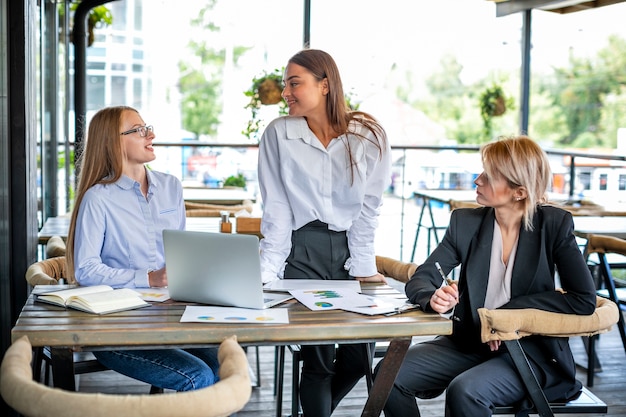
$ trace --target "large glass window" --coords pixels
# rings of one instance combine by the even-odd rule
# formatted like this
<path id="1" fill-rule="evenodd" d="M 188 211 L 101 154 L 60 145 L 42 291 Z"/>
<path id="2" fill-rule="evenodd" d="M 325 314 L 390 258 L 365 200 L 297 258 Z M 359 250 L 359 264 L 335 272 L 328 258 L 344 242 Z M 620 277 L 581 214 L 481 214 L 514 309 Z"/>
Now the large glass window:
<path id="1" fill-rule="evenodd" d="M 96 111 L 100 109 L 105 106 L 105 90 L 106 86 L 105 81 L 105 77 L 101 75 L 100 76 L 92 75 L 87 78 L 87 109 L 92 111 Z"/>
<path id="2" fill-rule="evenodd" d="M 219 0 L 205 16 L 218 30 L 210 30 L 208 21 L 198 24 L 199 10 L 210 2 L 206 0 L 187 0 L 180 2 L 126 0 L 106 3 L 113 16 L 112 27 L 96 27 L 96 43 L 87 49 L 87 123 L 95 111 L 112 104 L 127 104 L 138 108 L 147 120 L 168 122 L 159 124 L 158 137 L 173 141 L 199 137 L 205 141 L 253 143 L 241 133 L 251 116 L 244 93 L 251 85 L 254 77 L 283 67 L 291 56 L 304 46 L 304 0 Z M 371 113 L 384 124 L 392 146 L 456 144 L 467 126 L 481 126 L 476 95 L 466 94 L 466 86 L 478 88 L 493 80 L 507 79 L 505 86 L 514 103 L 518 103 L 522 14 L 496 18 L 494 3 L 485 1 L 447 0 L 431 3 L 416 13 L 408 13 L 406 0 L 316 0 L 311 2 L 310 47 L 328 50 L 338 63 L 345 90 L 359 109 Z M 545 79 L 553 87 L 555 78 L 540 78 L 555 67 L 567 66 L 569 56 L 593 56 L 606 45 L 609 33 L 626 40 L 626 26 L 617 18 L 626 12 L 626 3 L 565 15 L 533 10 L 531 67 L 534 85 Z M 74 139 L 73 45 L 66 38 L 72 26 L 57 31 L 42 28 L 45 37 L 58 36 L 58 52 L 48 44 L 43 49 L 41 79 L 51 79 L 40 90 L 58 88 L 58 99 L 42 102 L 42 138 L 58 136 L 60 146 Z M 183 124 L 181 78 L 193 72 L 217 83 L 218 126 L 214 133 L 197 136 Z M 542 111 L 550 123 L 531 120 L 531 130 L 549 149 L 563 139 L 564 114 Z M 517 108 L 496 121 L 494 136 L 518 131 Z M 610 120 L 615 126 L 624 125 L 619 115 L 626 114 L 623 96 L 611 94 L 615 118 Z M 588 191 L 599 177 L 587 170 L 576 174 L 577 186 Z M 453 187 L 469 181 L 454 172 L 449 176 L 437 176 L 435 183 Z M 531 92 L 531 108 L 554 102 L 546 94 L 547 89 Z M 60 3 L 43 2 L 48 23 L 53 21 Z M 615 138 L 594 133 L 590 143 L 599 138 L 608 151 Z M 262 108 L 264 118 L 269 121 L 279 114 L 270 106 Z M 152 166 L 168 171 L 167 158 L 158 158 Z M 626 175 L 620 174 L 618 183 L 621 191 L 626 191 Z M 606 193 L 611 193 L 611 184 L 617 177 L 609 173 Z M 432 101 L 434 92 L 445 98 L 439 102 Z M 63 17 L 58 16 L 60 26 L 65 25 Z M 463 102 L 462 111 L 453 106 Z M 64 114 L 52 114 L 53 107 Z M 73 150 L 60 148 L 69 155 Z M 555 30 L 563 36 L 552 36 Z M 604 125 L 597 132 L 607 131 Z"/>
<path id="3" fill-rule="evenodd" d="M 126 104 L 126 85 L 127 77 L 113 76 L 111 80 L 111 103 Z"/>

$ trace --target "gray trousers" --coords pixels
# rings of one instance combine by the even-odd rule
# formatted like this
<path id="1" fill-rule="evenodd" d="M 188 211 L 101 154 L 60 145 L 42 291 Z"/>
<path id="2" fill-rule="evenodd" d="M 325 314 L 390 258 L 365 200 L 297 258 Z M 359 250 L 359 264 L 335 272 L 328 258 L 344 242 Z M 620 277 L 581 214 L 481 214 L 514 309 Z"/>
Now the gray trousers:
<path id="1" fill-rule="evenodd" d="M 360 344 L 319 345 L 301 345 L 301 353 L 303 364 L 300 388 L 300 399 L 304 417 L 328 417 L 344 397 L 365 374 L 366 369 L 371 366 L 367 349 L 373 349 L 373 344 Z M 352 279 L 344 267 L 345 262 L 350 255 L 345 232 L 330 231 L 325 223 L 314 221 L 293 232 L 292 237 L 292 249 L 287 261 L 284 275 L 285 279 Z"/>
<path id="2" fill-rule="evenodd" d="M 416 398 L 435 398 L 446 390 L 445 417 L 474 417 L 491 416 L 493 406 L 516 404 L 523 400 L 526 394 L 522 381 L 517 373 L 503 344 L 496 353 L 467 353 L 445 336 L 440 336 L 430 341 L 423 342 L 410 347 L 398 374 L 384 409 L 385 417 L 420 417 Z M 538 375 L 541 383 L 542 376 Z"/>

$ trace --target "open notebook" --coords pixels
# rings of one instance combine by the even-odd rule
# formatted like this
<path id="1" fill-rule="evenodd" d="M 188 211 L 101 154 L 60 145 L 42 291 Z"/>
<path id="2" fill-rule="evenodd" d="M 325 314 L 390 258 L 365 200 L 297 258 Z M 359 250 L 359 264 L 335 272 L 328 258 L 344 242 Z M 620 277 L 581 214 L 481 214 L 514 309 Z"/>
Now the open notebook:
<path id="1" fill-rule="evenodd" d="M 264 292 L 261 277 L 258 237 L 251 235 L 170 230 L 163 230 L 165 258 L 168 278 L 168 287 L 171 299 L 206 304 L 260 309 L 268 308 L 292 298 L 290 294 Z"/>

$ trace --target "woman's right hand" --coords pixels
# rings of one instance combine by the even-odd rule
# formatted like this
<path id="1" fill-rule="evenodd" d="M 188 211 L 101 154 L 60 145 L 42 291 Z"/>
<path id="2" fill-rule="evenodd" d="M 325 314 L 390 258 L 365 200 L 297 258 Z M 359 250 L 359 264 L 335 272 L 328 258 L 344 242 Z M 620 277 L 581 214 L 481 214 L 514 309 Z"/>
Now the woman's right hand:
<path id="1" fill-rule="evenodd" d="M 431 297 L 430 301 L 430 305 L 433 310 L 438 313 L 443 314 L 449 311 L 457 305 L 459 296 L 458 287 L 456 283 L 451 284 L 453 285 L 446 285 L 439 288 L 435 291 Z"/>

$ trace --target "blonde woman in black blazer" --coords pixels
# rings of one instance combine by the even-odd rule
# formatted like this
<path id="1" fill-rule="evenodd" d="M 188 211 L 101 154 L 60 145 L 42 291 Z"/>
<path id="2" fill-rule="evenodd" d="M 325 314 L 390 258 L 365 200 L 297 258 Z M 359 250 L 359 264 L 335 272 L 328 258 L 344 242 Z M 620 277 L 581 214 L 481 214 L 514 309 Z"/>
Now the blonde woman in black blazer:
<path id="1" fill-rule="evenodd" d="M 433 398 L 446 390 L 446 417 L 467 417 L 492 416 L 492 407 L 517 403 L 525 398 L 525 389 L 503 346 L 496 342 L 482 343 L 480 339 L 480 324 L 477 309 L 481 307 L 509 309 L 532 308 L 555 312 L 583 315 L 592 314 L 595 308 L 595 288 L 588 268 L 575 240 L 572 216 L 568 211 L 542 204 L 551 176 L 547 156 L 536 143 L 525 136 L 503 139 L 486 145 L 481 149 L 484 171 L 476 180 L 477 202 L 485 207 L 474 209 L 457 209 L 452 213 L 449 226 L 442 241 L 406 285 L 406 293 L 411 302 L 419 304 L 424 311 L 452 315 L 454 333 L 412 346 L 406 356 L 385 407 L 385 417 L 420 416 L 415 398 Z M 575 395 L 582 385 L 575 378 L 575 365 L 567 339 L 535 336 L 520 340 L 549 400 L 566 399 Z M 445 275 L 460 264 L 459 284 L 442 286 L 442 277 L 436 267 L 438 262 Z M 554 291 L 559 285 L 566 293 Z M 554 282 L 558 272 L 559 282 Z"/>

